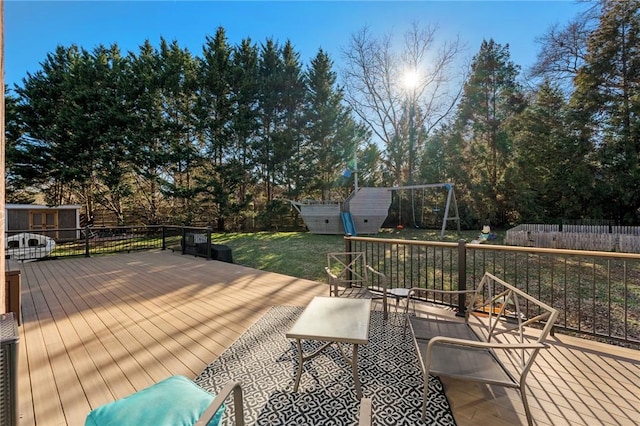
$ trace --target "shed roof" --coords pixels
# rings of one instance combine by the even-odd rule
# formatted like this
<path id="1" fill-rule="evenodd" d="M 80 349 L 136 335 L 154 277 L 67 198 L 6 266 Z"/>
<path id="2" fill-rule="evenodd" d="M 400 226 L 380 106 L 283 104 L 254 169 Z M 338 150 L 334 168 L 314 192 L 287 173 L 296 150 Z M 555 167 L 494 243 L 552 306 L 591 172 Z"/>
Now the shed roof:
<path id="1" fill-rule="evenodd" d="M 6 204 L 5 206 L 7 210 L 11 209 L 14 210 L 37 209 L 65 210 L 77 210 L 81 208 L 81 205 L 69 205 L 51 206 L 32 204 Z"/>

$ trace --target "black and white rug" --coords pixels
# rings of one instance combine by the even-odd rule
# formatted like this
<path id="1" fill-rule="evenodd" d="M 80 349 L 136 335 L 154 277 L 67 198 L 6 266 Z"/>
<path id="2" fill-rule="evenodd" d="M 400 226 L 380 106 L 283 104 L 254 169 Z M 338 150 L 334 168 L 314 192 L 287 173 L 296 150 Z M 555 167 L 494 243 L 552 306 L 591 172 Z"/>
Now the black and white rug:
<path id="1" fill-rule="evenodd" d="M 356 396 L 351 369 L 334 345 L 312 360 L 305 363 L 298 394 L 293 392 L 297 361 L 297 353 L 295 342 L 286 338 L 285 334 L 304 309 L 297 307 L 275 306 L 246 331 L 241 337 L 195 379 L 197 384 L 215 393 L 229 381 L 241 381 L 243 390 L 245 423 L 249 425 L 357 425 L 360 403 Z M 359 373 L 364 397 L 372 398 L 373 425 L 424 425 L 421 419 L 421 408 L 423 399 L 422 376 L 410 337 L 403 339 L 400 317 L 384 321 L 381 312 L 373 311 L 371 318 L 369 343 L 359 347 Z M 429 384 L 432 397 L 426 425 L 456 425 L 440 380 L 432 377 Z M 233 424 L 233 405 L 229 400 L 223 421 L 225 425 Z M 302 346 L 305 353 L 310 352 L 320 344 L 306 341 Z M 346 353 L 350 355 L 350 348 L 345 348 Z"/>

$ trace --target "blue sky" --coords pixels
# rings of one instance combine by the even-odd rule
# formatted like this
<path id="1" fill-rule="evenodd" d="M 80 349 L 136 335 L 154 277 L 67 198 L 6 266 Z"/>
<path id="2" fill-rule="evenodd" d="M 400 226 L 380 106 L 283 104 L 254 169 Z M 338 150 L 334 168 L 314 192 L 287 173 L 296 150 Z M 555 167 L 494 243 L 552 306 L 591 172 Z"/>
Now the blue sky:
<path id="1" fill-rule="evenodd" d="M 270 37 L 282 43 L 289 39 L 300 53 L 305 67 L 320 48 L 326 51 L 339 67 L 342 48 L 346 47 L 352 34 L 366 25 L 380 34 L 391 32 L 398 36 L 413 22 L 438 25 L 438 37 L 443 41 L 459 36 L 466 44 L 468 58 L 476 53 L 483 39 L 493 38 L 498 43 L 509 44 L 513 61 L 525 69 L 534 62 L 539 46 L 534 41 L 553 24 L 566 22 L 586 7 L 570 0 L 538 1 L 279 1 L 47 1 L 5 0 L 5 84 L 21 83 L 27 72 L 36 72 L 44 58 L 59 45 L 68 46 L 74 43 L 91 51 L 96 45 L 117 43 L 123 52 L 134 51 L 147 39 L 157 46 L 161 36 L 170 41 L 177 40 L 180 46 L 199 56 L 207 35 L 214 35 L 217 27 L 225 27 L 230 43 L 235 44 L 248 37 L 259 44 Z"/>

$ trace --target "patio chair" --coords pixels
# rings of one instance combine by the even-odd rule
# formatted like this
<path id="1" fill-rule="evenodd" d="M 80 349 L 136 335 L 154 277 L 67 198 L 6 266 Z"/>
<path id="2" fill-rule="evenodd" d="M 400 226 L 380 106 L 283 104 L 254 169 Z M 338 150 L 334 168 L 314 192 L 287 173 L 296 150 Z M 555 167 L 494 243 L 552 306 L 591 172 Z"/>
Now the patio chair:
<path id="1" fill-rule="evenodd" d="M 225 408 L 223 402 L 233 393 L 235 416 L 235 426 L 244 426 L 242 390 L 239 382 L 228 382 L 217 396 L 206 391 L 184 376 L 172 376 L 151 386 L 126 397 L 101 406 L 91 411 L 85 421 L 85 426 L 105 426 L 109 425 L 128 426 L 141 426 L 145 425 L 162 426 L 215 426 L 220 425 Z"/>
<path id="2" fill-rule="evenodd" d="M 383 306 L 383 313 L 384 319 L 388 319 L 387 286 L 387 280 L 385 275 L 367 264 L 366 256 L 364 252 L 335 252 L 327 254 L 327 266 L 325 270 L 327 274 L 330 287 L 330 296 L 343 297 L 360 298 L 381 299 Z"/>
<path id="3" fill-rule="evenodd" d="M 428 387 L 429 375 L 472 381 L 518 389 L 523 403 L 528 424 L 532 426 L 532 418 L 526 396 L 526 379 L 539 351 L 548 347 L 545 341 L 552 330 L 558 311 L 489 273 L 485 273 L 475 290 L 454 291 L 414 288 L 408 297 L 415 296 L 420 292 L 453 295 L 467 293 L 468 300 L 464 320 L 427 318 L 413 316 L 407 317 L 423 376 L 424 395 L 422 416 L 425 420 L 430 397 Z M 532 332 L 529 328 L 539 328 Z"/>

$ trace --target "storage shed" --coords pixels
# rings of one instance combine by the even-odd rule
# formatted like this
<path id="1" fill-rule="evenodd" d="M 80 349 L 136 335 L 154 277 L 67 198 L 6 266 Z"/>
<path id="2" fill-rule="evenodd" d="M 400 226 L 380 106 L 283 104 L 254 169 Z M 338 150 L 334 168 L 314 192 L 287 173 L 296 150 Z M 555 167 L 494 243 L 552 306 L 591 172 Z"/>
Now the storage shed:
<path id="1" fill-rule="evenodd" d="M 6 204 L 5 228 L 9 236 L 22 232 L 32 232 L 46 235 L 57 241 L 66 241 L 75 240 L 80 238 L 80 213 L 81 205 L 71 205 L 51 206 L 28 204 Z"/>

